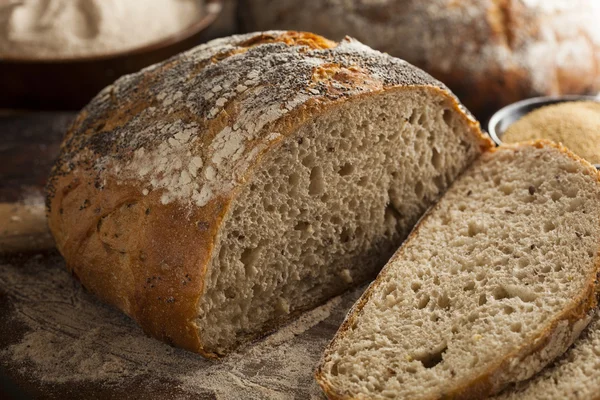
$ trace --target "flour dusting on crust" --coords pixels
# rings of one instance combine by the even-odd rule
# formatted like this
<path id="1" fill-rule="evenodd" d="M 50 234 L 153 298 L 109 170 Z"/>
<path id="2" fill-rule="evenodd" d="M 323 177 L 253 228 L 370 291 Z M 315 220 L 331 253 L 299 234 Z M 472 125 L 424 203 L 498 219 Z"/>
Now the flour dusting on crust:
<path id="1" fill-rule="evenodd" d="M 109 178 L 122 185 L 136 186 L 143 196 L 159 190 L 162 204 L 177 202 L 185 206 L 203 207 L 217 197 L 226 195 L 242 181 L 261 153 L 282 137 L 279 127 L 287 125 L 292 114 L 300 112 L 302 108 L 330 103 L 363 93 L 377 92 L 390 87 L 415 84 L 443 87 L 440 83 L 403 61 L 371 49 L 348 37 L 338 44 L 308 33 L 272 31 L 218 39 L 184 53 L 175 58 L 122 78 L 101 92 L 84 110 L 82 115 L 70 131 L 50 184 L 50 198 L 55 178 L 79 170 L 91 171 L 98 188 L 102 189 Z"/>

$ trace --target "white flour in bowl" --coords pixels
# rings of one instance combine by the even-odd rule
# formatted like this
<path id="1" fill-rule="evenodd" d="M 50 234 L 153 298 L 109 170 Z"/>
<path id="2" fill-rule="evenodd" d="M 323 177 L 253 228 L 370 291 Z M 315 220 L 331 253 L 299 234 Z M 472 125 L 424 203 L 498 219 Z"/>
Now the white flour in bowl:
<path id="1" fill-rule="evenodd" d="M 0 58 L 62 59 L 66 58 L 92 56 L 129 50 L 158 41 L 183 30 L 201 17 L 203 0 L 9 0 L 0 2 Z"/>

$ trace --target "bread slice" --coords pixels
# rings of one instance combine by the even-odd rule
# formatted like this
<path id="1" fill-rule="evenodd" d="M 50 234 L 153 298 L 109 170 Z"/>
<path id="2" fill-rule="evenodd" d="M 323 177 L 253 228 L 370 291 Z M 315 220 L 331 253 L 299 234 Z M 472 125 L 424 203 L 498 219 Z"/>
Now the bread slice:
<path id="1" fill-rule="evenodd" d="M 591 319 L 591 311 L 596 305 L 596 287 L 599 268 L 600 222 L 600 175 L 590 164 L 557 145 L 543 141 L 504 147 L 484 154 L 463 174 L 425 217 L 357 303 L 326 350 L 315 377 L 331 399 L 415 399 L 482 398 L 497 392 L 509 383 L 527 379 L 565 351 Z"/>
<path id="2" fill-rule="evenodd" d="M 505 390 L 493 399 L 500 400 L 600 400 L 600 315 L 596 314 L 590 324 L 569 350 L 553 364 L 545 369 L 528 381 L 520 383 Z"/>
<path id="3" fill-rule="evenodd" d="M 239 344 L 266 333 L 297 315 L 375 276 L 420 217 L 459 174 L 491 144 L 478 124 L 442 84 L 405 62 L 369 48 L 349 38 L 337 43 L 309 33 L 268 31 L 215 40 L 158 65 L 121 79 L 102 92 L 84 109 L 67 135 L 48 189 L 49 226 L 68 265 L 84 286 L 136 319 L 147 332 L 170 343 L 213 357 L 224 355 Z"/>

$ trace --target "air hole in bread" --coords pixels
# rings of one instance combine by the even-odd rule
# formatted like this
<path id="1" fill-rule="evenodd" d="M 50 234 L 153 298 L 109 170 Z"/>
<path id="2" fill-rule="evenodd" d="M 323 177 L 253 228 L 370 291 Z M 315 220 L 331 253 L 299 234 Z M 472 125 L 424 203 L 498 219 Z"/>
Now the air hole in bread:
<path id="1" fill-rule="evenodd" d="M 443 114 L 443 119 L 446 124 L 446 125 L 451 126 L 453 121 L 453 113 L 448 109 L 444 109 Z"/>
<path id="2" fill-rule="evenodd" d="M 429 369 L 433 368 L 440 364 L 443 360 L 443 356 L 448 348 L 445 344 L 436 349 L 430 352 L 425 352 L 422 354 L 417 354 L 412 357 L 416 360 L 420 361 L 424 368 Z"/>
<path id="3" fill-rule="evenodd" d="M 467 318 L 468 322 L 475 322 L 479 317 L 479 312 L 475 311 L 471 313 L 470 313 Z"/>
<path id="4" fill-rule="evenodd" d="M 515 322 L 510 325 L 510 329 L 512 332 L 519 333 L 522 331 L 522 323 L 520 322 Z"/>
<path id="5" fill-rule="evenodd" d="M 255 275 L 256 271 L 255 266 L 260 256 L 260 252 L 261 248 L 257 247 L 258 248 L 247 248 L 243 251 L 241 255 L 240 260 L 243 264 L 245 268 L 246 275 L 251 276 Z"/>
<path id="6" fill-rule="evenodd" d="M 524 197 L 523 198 L 523 202 L 526 203 L 531 203 L 535 201 L 536 199 L 537 198 L 533 195 L 528 195 Z"/>
<path id="7" fill-rule="evenodd" d="M 562 193 L 557 191 L 556 191 L 551 194 L 551 199 L 556 202 L 557 201 L 559 201 L 562 197 Z"/>
<path id="8" fill-rule="evenodd" d="M 438 297 L 438 306 L 442 309 L 446 309 L 446 310 L 450 308 L 450 300 L 447 294 L 445 293 L 444 293 Z"/>
<path id="9" fill-rule="evenodd" d="M 552 267 L 550 265 L 546 265 L 542 267 L 541 272 L 541 273 L 546 274 L 550 273 L 552 271 Z"/>
<path id="10" fill-rule="evenodd" d="M 544 224 L 543 229 L 546 233 L 554 230 L 556 227 L 553 221 L 546 221 Z"/>
<path id="11" fill-rule="evenodd" d="M 408 119 L 409 123 L 413 125 L 416 125 L 418 120 L 420 116 L 417 110 L 415 109 L 413 109 L 410 114 L 409 118 Z"/>
<path id="12" fill-rule="evenodd" d="M 339 175 L 342 176 L 347 176 L 353 173 L 354 171 L 354 166 L 350 163 L 345 163 L 338 171 Z"/>
<path id="13" fill-rule="evenodd" d="M 421 199 L 423 198 L 424 190 L 424 186 L 422 182 L 417 182 L 417 183 L 415 186 L 415 193 L 416 197 Z"/>
<path id="14" fill-rule="evenodd" d="M 584 199 L 578 198 L 571 200 L 567 209 L 568 212 L 572 212 L 579 211 L 582 207 L 584 203 Z"/>
<path id="15" fill-rule="evenodd" d="M 498 287 L 497 287 L 493 290 L 492 295 L 494 299 L 499 301 L 505 299 L 509 298 L 511 297 L 507 290 L 504 287 L 500 286 Z"/>
<path id="16" fill-rule="evenodd" d="M 340 240 L 342 243 L 346 243 L 353 239 L 353 232 L 349 229 L 345 227 L 344 227 L 340 235 Z"/>
<path id="17" fill-rule="evenodd" d="M 523 280 L 527 278 L 528 274 L 526 271 L 522 270 L 520 271 L 516 271 L 515 273 L 515 277 L 520 280 Z"/>
<path id="18" fill-rule="evenodd" d="M 420 290 L 422 286 L 420 282 L 413 282 L 411 285 L 411 289 L 416 293 Z"/>
<path id="19" fill-rule="evenodd" d="M 300 221 L 294 226 L 294 230 L 299 231 L 308 231 L 311 225 L 309 222 L 304 221 Z"/>
<path id="20" fill-rule="evenodd" d="M 309 154 L 302 159 L 302 163 L 305 167 L 310 168 L 314 167 L 316 162 L 316 156 L 313 154 Z"/>
<path id="21" fill-rule="evenodd" d="M 431 162 L 434 167 L 436 170 L 440 171 L 443 163 L 442 161 L 442 157 L 439 151 L 435 148 L 433 148 L 432 151 L 432 155 Z"/>
<path id="22" fill-rule="evenodd" d="M 386 224 L 392 232 L 397 231 L 398 227 L 398 223 L 403 219 L 401 214 L 397 210 L 391 203 L 386 206 L 384 220 Z"/>
<path id="23" fill-rule="evenodd" d="M 318 195 L 323 193 L 325 186 L 323 179 L 323 172 L 322 167 L 318 166 L 314 166 L 311 171 L 310 176 L 309 195 Z"/>
<path id="24" fill-rule="evenodd" d="M 418 302 L 417 307 L 418 309 L 422 309 L 426 308 L 430 301 L 430 296 L 426 294 L 422 295 Z"/>
<path id="25" fill-rule="evenodd" d="M 505 195 L 510 195 L 512 194 L 514 190 L 514 186 L 510 184 L 505 184 L 507 183 L 500 185 L 499 190 Z"/>
<path id="26" fill-rule="evenodd" d="M 487 302 L 487 298 L 486 294 L 483 293 L 479 295 L 478 305 L 481 306 L 485 305 Z"/>
<path id="27" fill-rule="evenodd" d="M 296 186 L 299 184 L 300 180 L 300 176 L 298 173 L 294 172 L 289 175 L 288 182 L 290 186 Z"/>
<path id="28" fill-rule="evenodd" d="M 476 236 L 476 235 L 481 233 L 485 233 L 486 231 L 485 227 L 476 221 L 470 221 L 468 224 L 468 231 L 467 233 L 469 237 L 471 237 Z"/>
<path id="29" fill-rule="evenodd" d="M 530 266 L 530 260 L 526 257 L 521 257 L 518 261 L 518 266 L 521 268 L 526 268 L 529 264 Z"/>

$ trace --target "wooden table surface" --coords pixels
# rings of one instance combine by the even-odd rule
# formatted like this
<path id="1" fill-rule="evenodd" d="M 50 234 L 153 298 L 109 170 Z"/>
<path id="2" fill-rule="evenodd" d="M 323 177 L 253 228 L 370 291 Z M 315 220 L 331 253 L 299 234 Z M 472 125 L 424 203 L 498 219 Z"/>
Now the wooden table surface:
<path id="1" fill-rule="evenodd" d="M 253 344 L 218 362 L 205 360 L 195 354 L 174 348 L 145 336 L 136 324 L 117 310 L 102 303 L 86 291 L 67 272 L 62 259 L 48 239 L 41 198 L 46 175 L 56 154 L 64 131 L 73 117 L 72 113 L 20 114 L 0 115 L 0 205 L 6 206 L 0 217 L 0 399 L 20 398 L 25 393 L 32 398 L 49 399 L 322 399 L 322 395 L 313 378 L 313 371 L 325 346 L 334 334 L 348 309 L 360 293 L 359 289 L 306 314 L 286 328 Z M 29 219 L 15 214 L 23 211 L 28 206 Z"/>

